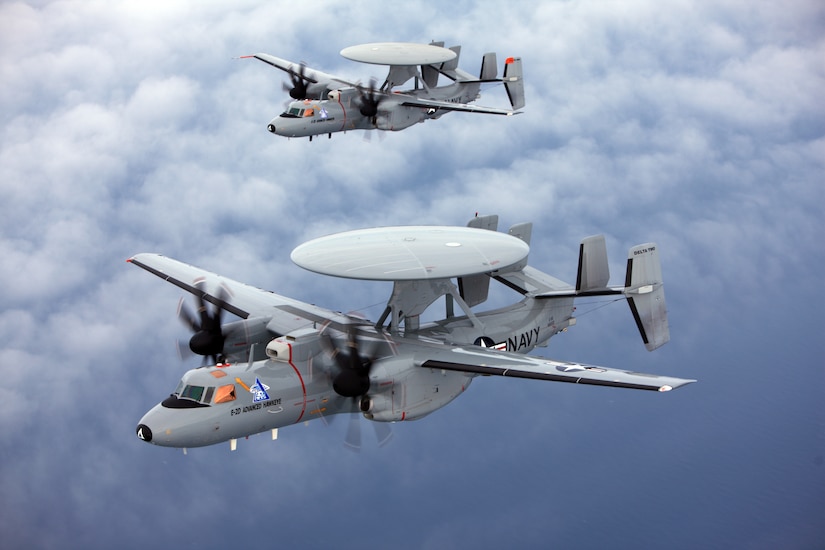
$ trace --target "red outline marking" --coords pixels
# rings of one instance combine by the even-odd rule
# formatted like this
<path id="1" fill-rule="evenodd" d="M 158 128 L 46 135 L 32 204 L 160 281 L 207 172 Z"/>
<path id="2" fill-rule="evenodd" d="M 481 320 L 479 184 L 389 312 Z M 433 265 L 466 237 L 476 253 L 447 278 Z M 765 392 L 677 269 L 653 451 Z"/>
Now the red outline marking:
<path id="1" fill-rule="evenodd" d="M 337 102 L 340 106 L 342 110 L 343 116 L 342 124 L 340 130 L 338 131 L 342 131 L 346 132 L 347 117 L 347 113 L 346 109 L 341 101 L 341 94 L 339 89 L 338 92 L 338 100 Z"/>
<path id="2" fill-rule="evenodd" d="M 303 396 L 303 402 L 302 409 L 301 413 L 295 422 L 296 423 L 301 421 L 306 410 L 307 401 L 307 397 L 306 388 L 302 377 L 297 367 L 293 364 L 292 353 L 292 345 L 288 343 L 287 344 L 289 351 L 289 359 L 288 364 L 293 368 L 295 372 L 298 377 L 301 384 Z"/>

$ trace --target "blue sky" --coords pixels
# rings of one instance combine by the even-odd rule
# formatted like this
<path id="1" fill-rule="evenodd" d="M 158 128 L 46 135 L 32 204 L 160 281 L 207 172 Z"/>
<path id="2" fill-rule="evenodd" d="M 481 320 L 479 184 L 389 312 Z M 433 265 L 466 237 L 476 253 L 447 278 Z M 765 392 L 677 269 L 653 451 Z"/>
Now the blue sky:
<path id="1" fill-rule="evenodd" d="M 429 2 L 321 1 L 308 5 L 250 2 L 6 2 L 0 5 L 0 228 L 0 434 L 0 538 L 7 547 L 218 547 L 237 545 L 433 548 L 566 547 L 599 548 L 818 548 L 825 539 L 825 345 L 822 340 L 825 215 L 825 9 L 815 1 L 542 2 Z M 380 449 L 367 438 L 358 456 L 343 449 L 346 421 L 284 428 L 277 443 L 255 435 L 231 453 L 226 445 L 183 452 L 143 445 L 133 434 L 138 418 L 171 391 L 190 364 L 177 359 L 174 342 L 187 334 L 174 315 L 180 291 L 123 261 L 137 252 L 158 252 L 291 297 L 377 318 L 389 294 L 387 284 L 325 279 L 291 264 L 288 253 L 305 240 L 340 230 L 395 224 L 463 224 L 476 212 L 500 214 L 502 226 L 533 220 L 532 265 L 572 282 L 580 238 L 604 232 L 616 283 L 630 245 L 655 240 L 661 252 L 673 341 L 656 352 L 646 353 L 624 304 L 581 303 L 578 326 L 552 340 L 544 356 L 697 379 L 698 383 L 667 395 L 516 380 L 480 378 L 462 398 L 421 421 L 394 425 L 393 443 Z M 241 55 L 266 52 L 355 80 L 384 76 L 380 68 L 350 62 L 337 54 L 343 47 L 373 41 L 461 43 L 461 68 L 475 73 L 485 52 L 524 58 L 526 113 L 508 118 L 457 113 L 367 142 L 359 131 L 311 142 L 271 136 L 264 125 L 284 108 L 283 73 Z M 503 89 L 484 90 L 481 105 L 506 106 Z"/>

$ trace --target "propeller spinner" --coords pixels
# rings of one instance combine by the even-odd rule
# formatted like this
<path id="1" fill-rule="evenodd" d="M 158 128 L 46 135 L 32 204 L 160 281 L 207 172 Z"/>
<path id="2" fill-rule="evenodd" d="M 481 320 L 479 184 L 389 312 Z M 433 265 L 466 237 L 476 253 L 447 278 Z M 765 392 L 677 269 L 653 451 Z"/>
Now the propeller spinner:
<path id="1" fill-rule="evenodd" d="M 370 81 L 369 87 L 358 86 L 359 96 L 358 100 L 359 112 L 365 117 L 370 118 L 373 125 L 376 125 L 379 105 L 385 99 L 385 95 L 376 90 L 376 81 L 373 77 Z"/>
<path id="2" fill-rule="evenodd" d="M 289 93 L 290 97 L 297 100 L 306 99 L 308 94 L 308 83 L 311 81 L 305 76 L 306 66 L 302 61 L 299 66 L 298 71 L 293 70 L 290 66 L 288 72 L 291 82 L 291 87 L 288 83 L 283 83 L 283 89 Z"/>

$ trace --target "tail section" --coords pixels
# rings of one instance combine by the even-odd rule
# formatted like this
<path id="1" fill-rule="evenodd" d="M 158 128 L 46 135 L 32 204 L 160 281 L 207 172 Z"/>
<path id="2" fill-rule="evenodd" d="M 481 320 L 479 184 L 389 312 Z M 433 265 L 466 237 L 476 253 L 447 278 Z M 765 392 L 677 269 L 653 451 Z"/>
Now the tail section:
<path id="1" fill-rule="evenodd" d="M 431 88 L 437 85 L 439 73 L 452 80 L 463 84 L 474 85 L 487 82 L 503 82 L 513 110 L 519 110 L 525 106 L 525 96 L 523 78 L 522 59 L 518 57 L 508 57 L 505 62 L 503 78 L 498 78 L 497 65 L 497 56 L 495 52 L 490 52 L 483 55 L 480 73 L 478 78 L 459 69 L 458 64 L 461 51 L 461 46 L 454 46 L 450 48 L 456 55 L 453 59 L 439 64 L 421 66 L 422 83 Z M 431 45 L 443 47 L 444 41 L 432 41 Z"/>
<path id="2" fill-rule="evenodd" d="M 653 242 L 632 247 L 628 254 L 625 287 L 623 291 L 647 349 L 651 351 L 668 342 L 670 338 L 661 268 L 657 247 Z"/>
<path id="3" fill-rule="evenodd" d="M 568 296 L 578 297 L 622 294 L 626 298 L 646 348 L 651 352 L 670 340 L 661 268 L 657 247 L 653 242 L 632 247 L 628 253 L 627 268 L 624 287 L 608 287 L 609 269 L 604 235 L 598 235 L 583 239 L 580 245 L 579 263 L 575 291 L 551 291 L 540 294 L 541 297 Z"/>
<path id="4" fill-rule="evenodd" d="M 524 84 L 523 80 L 522 61 L 520 57 L 508 57 L 505 63 L 503 80 L 512 108 L 516 110 L 523 108 L 525 104 Z"/>

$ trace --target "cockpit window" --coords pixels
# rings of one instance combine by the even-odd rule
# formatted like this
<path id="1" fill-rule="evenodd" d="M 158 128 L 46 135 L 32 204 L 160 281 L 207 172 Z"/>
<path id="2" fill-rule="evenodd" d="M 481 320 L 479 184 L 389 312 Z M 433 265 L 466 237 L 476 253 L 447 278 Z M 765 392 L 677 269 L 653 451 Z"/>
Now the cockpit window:
<path id="1" fill-rule="evenodd" d="M 293 106 L 288 108 L 281 116 L 292 118 L 311 117 L 314 115 L 314 109 L 310 108 L 297 107 Z"/>
<path id="2" fill-rule="evenodd" d="M 230 384 L 218 387 L 210 386 L 206 387 L 193 385 L 188 385 L 181 381 L 173 394 L 166 400 L 162 403 L 168 408 L 182 408 L 205 407 L 210 405 L 214 399 L 215 404 L 233 401 L 236 399 L 235 388 L 234 384 Z"/>
<path id="3" fill-rule="evenodd" d="M 205 387 L 199 386 L 186 385 L 180 395 L 181 398 L 189 399 L 191 400 L 200 402 L 203 396 L 204 388 Z"/>
<path id="4" fill-rule="evenodd" d="M 207 387 L 190 385 L 186 385 L 181 381 L 174 393 L 161 403 L 163 407 L 174 409 L 187 409 L 203 407 L 208 407 L 209 403 L 213 396 L 215 389 L 214 387 Z"/>

